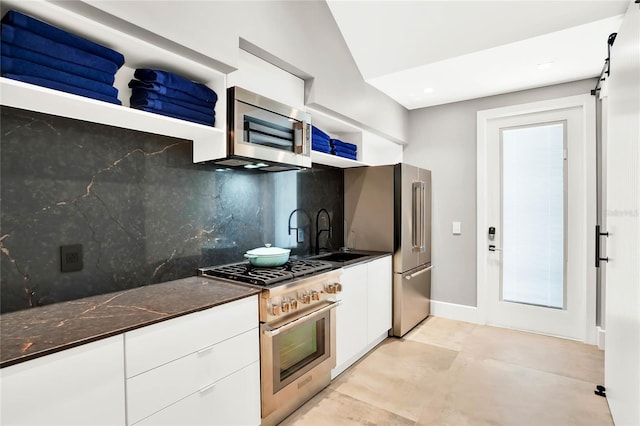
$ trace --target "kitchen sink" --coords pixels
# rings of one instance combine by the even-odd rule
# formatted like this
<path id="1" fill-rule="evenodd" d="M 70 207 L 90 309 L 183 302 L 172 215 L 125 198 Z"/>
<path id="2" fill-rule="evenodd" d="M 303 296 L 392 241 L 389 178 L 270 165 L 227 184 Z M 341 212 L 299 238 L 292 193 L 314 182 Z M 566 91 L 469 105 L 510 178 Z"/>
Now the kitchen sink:
<path id="1" fill-rule="evenodd" d="M 315 259 L 333 262 L 346 262 L 354 260 L 360 258 L 370 256 L 367 254 L 354 253 L 346 252 L 335 252 L 328 254 L 314 257 Z"/>

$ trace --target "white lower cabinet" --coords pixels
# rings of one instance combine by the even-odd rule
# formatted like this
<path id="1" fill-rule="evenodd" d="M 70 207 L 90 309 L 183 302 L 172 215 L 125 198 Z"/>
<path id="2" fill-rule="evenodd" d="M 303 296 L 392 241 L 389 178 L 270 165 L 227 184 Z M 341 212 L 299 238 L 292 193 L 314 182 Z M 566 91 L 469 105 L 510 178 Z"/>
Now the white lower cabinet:
<path id="1" fill-rule="evenodd" d="M 136 424 L 141 426 L 212 425 L 260 425 L 260 394 L 259 383 L 260 377 L 259 362 L 255 362 L 209 386 L 205 387 L 157 413 Z"/>
<path id="2" fill-rule="evenodd" d="M 332 378 L 336 377 L 384 339 L 392 325 L 392 275 L 391 256 L 386 256 L 369 262 L 344 268 L 341 279 L 342 291 L 337 296 L 342 303 L 336 310 L 336 365 L 331 374 Z"/>
<path id="3" fill-rule="evenodd" d="M 173 425 L 260 424 L 260 396 L 258 310 L 257 295 L 134 331 L 125 335 L 125 357 L 127 364 L 127 425 Z"/>
<path id="4" fill-rule="evenodd" d="M 336 367 L 341 366 L 357 355 L 367 344 L 367 264 L 362 264 L 343 269 L 341 279 L 342 291 L 336 295 L 341 302 L 336 311 Z"/>
<path id="5" fill-rule="evenodd" d="M 392 327 L 392 283 L 393 281 L 391 256 L 368 262 L 367 309 L 367 342 L 371 343 L 378 339 L 380 335 L 388 332 Z"/>
<path id="6" fill-rule="evenodd" d="M 1 392 L 2 396 L 0 421 L 1 425 L 45 425 L 49 426 L 90 425 L 125 425 L 125 401 L 123 343 L 123 336 L 119 335 L 0 369 Z"/>

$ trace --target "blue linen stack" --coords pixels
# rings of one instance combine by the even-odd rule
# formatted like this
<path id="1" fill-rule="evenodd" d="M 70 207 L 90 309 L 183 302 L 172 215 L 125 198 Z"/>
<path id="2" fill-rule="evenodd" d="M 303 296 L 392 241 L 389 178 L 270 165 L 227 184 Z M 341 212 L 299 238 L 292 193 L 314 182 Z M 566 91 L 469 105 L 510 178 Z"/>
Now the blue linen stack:
<path id="1" fill-rule="evenodd" d="M 354 160 L 357 160 L 357 145 L 345 142 L 338 139 L 331 139 L 332 153 L 335 155 Z"/>
<path id="2" fill-rule="evenodd" d="M 321 130 L 314 126 L 312 126 L 312 150 L 325 153 L 330 154 L 331 152 L 330 136 Z"/>
<path id="3" fill-rule="evenodd" d="M 118 91 L 113 85 L 116 72 L 124 63 L 124 56 L 114 50 L 67 32 L 51 25 L 11 9 L 2 19 L 1 26 L 0 57 L 1 73 L 3 77 L 120 105 L 121 101 L 117 99 Z"/>
<path id="4" fill-rule="evenodd" d="M 134 79 L 129 82 L 129 86 L 132 90 L 130 101 L 130 107 L 158 114 L 211 126 L 215 125 L 215 107 L 218 97 L 215 91 L 200 83 L 194 82 L 176 74 L 164 70 L 152 69 L 136 69 L 134 76 L 139 80 Z"/>

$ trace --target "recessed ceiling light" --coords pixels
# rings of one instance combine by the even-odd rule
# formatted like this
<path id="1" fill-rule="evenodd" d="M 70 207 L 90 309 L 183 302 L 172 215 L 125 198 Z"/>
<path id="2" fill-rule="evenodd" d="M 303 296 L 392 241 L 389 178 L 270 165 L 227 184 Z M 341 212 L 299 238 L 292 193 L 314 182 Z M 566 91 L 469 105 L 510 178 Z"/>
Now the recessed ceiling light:
<path id="1" fill-rule="evenodd" d="M 548 62 L 546 62 L 538 64 L 537 67 L 537 68 L 541 70 L 548 69 L 555 63 L 552 61 Z"/>
<path id="2" fill-rule="evenodd" d="M 422 91 L 426 94 L 429 94 L 434 92 L 434 89 L 429 87 L 427 88 L 426 88 Z"/>

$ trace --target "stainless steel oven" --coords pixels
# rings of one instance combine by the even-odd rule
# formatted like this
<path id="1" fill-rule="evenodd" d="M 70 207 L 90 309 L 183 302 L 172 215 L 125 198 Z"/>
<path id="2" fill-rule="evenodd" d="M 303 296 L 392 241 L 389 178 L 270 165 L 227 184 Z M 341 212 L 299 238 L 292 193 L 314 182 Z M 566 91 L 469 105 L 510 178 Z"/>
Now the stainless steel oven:
<path id="1" fill-rule="evenodd" d="M 199 274 L 238 281 L 261 288 L 259 303 L 262 425 L 266 426 L 278 423 L 329 384 L 331 380 L 331 370 L 336 366 L 335 349 L 335 307 L 339 304 L 335 295 L 341 291 L 341 269 L 334 269 L 332 264 L 316 260 L 297 260 L 291 260 L 281 267 L 267 268 L 252 267 L 248 262 L 199 269 Z"/>
<path id="2" fill-rule="evenodd" d="M 262 425 L 276 424 L 330 383 L 330 371 L 336 366 L 335 351 L 335 308 L 339 303 L 334 296 L 341 288 L 339 282 L 339 271 L 332 271 L 308 278 L 288 287 L 279 287 L 277 292 L 263 292 L 260 309 L 263 316 L 260 333 L 262 412 Z"/>

